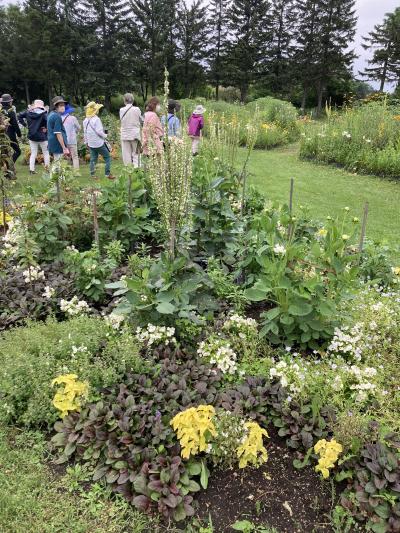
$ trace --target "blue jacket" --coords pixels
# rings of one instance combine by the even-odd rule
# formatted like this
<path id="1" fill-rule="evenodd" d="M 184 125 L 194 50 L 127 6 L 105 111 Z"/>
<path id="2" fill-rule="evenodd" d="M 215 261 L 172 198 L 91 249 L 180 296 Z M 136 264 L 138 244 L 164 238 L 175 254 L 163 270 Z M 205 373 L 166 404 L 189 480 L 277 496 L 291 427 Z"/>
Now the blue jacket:
<path id="1" fill-rule="evenodd" d="M 35 111 L 24 111 L 18 115 L 18 119 L 21 124 L 28 127 L 28 139 L 32 141 L 38 142 L 42 142 L 47 140 L 47 114 L 45 110 Z"/>
<path id="2" fill-rule="evenodd" d="M 63 149 L 57 138 L 56 134 L 61 133 L 63 137 L 65 146 L 67 146 L 67 138 L 66 131 L 62 122 L 62 118 L 61 114 L 53 110 L 48 116 L 47 123 L 48 147 L 50 154 L 63 154 Z"/>

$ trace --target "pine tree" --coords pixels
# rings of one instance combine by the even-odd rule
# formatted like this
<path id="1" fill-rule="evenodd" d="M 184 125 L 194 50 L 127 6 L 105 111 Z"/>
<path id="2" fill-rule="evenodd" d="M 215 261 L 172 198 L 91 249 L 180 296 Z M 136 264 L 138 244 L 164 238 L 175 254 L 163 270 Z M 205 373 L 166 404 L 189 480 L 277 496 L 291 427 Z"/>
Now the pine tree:
<path id="1" fill-rule="evenodd" d="M 296 0 L 276 0 L 272 3 L 269 16 L 271 35 L 271 39 L 268 45 L 267 53 L 265 58 L 266 74 L 265 82 L 273 94 L 283 95 L 288 93 L 289 86 L 292 82 L 292 63 L 295 50 L 295 29 L 298 16 L 297 5 Z"/>
<path id="2" fill-rule="evenodd" d="M 270 32 L 269 28 L 270 24 L 268 16 L 269 6 L 268 0 L 236 0 L 232 5 L 229 14 L 229 22 L 228 26 L 231 33 L 232 42 L 230 44 L 226 58 L 229 66 L 228 71 L 228 75 L 234 85 L 239 88 L 241 96 L 241 101 L 245 101 L 248 94 L 249 86 L 263 73 L 259 66 L 260 62 L 266 54 L 267 44 L 270 40 Z"/>
<path id="3" fill-rule="evenodd" d="M 134 58 L 138 63 L 138 72 L 146 84 L 149 83 L 153 95 L 155 95 L 158 87 L 162 79 L 164 66 L 172 67 L 174 61 L 175 47 L 174 29 L 176 26 L 175 16 L 176 0 L 131 0 L 131 5 L 134 17 L 137 22 L 138 28 L 138 56 Z M 147 95 L 147 87 L 145 91 Z"/>
<path id="4" fill-rule="evenodd" d="M 219 87 L 224 78 L 224 66 L 223 57 L 226 53 L 228 42 L 228 16 L 230 4 L 230 0 L 210 0 L 209 7 L 209 18 L 208 22 L 211 36 L 209 40 L 209 77 L 215 88 L 215 96 L 217 101 L 219 98 Z"/>
<path id="5" fill-rule="evenodd" d="M 100 95 L 104 95 L 106 108 L 110 107 L 111 94 L 119 88 L 125 76 L 123 59 L 126 52 L 124 33 L 127 26 L 127 18 L 131 11 L 127 0 L 80 0 L 82 17 L 88 37 L 92 31 L 95 37 L 94 41 L 88 43 L 85 52 L 91 56 L 90 61 L 88 55 L 86 60 L 91 66 L 94 76 L 95 87 L 100 91 Z"/>
<path id="6" fill-rule="evenodd" d="M 369 79 L 380 81 L 380 91 L 383 92 L 386 82 L 399 82 L 400 70 L 400 8 L 396 8 L 395 12 L 386 14 L 382 23 L 375 26 L 373 31 L 369 32 L 369 36 L 363 38 L 364 42 L 363 47 L 366 50 L 373 51 L 372 57 L 367 63 L 372 66 L 365 68 L 364 72 L 360 74 Z"/>
<path id="7" fill-rule="evenodd" d="M 203 65 L 201 67 L 201 61 L 206 57 L 207 53 L 205 45 L 208 33 L 207 24 L 206 9 L 201 2 L 204 0 L 195 0 L 189 8 L 183 0 L 180 5 L 178 21 L 178 34 L 179 38 L 178 53 L 178 66 L 183 88 L 183 96 L 188 98 L 191 88 L 196 89 L 205 78 Z"/>

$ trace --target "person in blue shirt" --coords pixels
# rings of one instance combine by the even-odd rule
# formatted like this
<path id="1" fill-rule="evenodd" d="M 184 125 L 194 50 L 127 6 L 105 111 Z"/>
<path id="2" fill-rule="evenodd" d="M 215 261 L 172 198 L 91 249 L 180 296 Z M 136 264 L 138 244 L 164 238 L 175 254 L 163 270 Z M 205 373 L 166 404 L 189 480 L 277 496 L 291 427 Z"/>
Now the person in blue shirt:
<path id="1" fill-rule="evenodd" d="M 67 146 L 67 135 L 62 120 L 62 115 L 65 110 L 65 100 L 60 96 L 56 96 L 51 100 L 53 111 L 48 115 L 47 124 L 48 146 L 49 151 L 53 156 L 55 161 L 64 156 L 69 156 L 70 152 Z"/>
<path id="2" fill-rule="evenodd" d="M 180 121 L 176 114 L 180 109 L 180 104 L 176 101 L 172 99 L 168 101 L 168 114 L 167 118 L 168 124 L 168 137 L 181 137 L 181 126 Z M 166 117 L 162 115 L 161 120 L 163 127 L 165 127 L 165 123 Z"/>

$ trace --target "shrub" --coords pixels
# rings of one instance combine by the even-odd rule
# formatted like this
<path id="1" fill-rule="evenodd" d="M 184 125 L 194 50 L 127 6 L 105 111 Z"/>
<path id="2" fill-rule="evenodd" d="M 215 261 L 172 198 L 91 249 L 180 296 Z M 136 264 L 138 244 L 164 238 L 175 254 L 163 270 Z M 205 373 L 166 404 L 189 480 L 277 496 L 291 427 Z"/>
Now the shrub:
<path id="1" fill-rule="evenodd" d="M 46 323 L 29 323 L 27 326 L 5 332 L 0 338 L 0 421 L 8 423 L 14 423 L 29 426 L 48 426 L 58 418 L 57 412 L 52 403 L 54 392 L 51 386 L 52 380 L 61 374 L 75 373 L 81 381 L 88 381 L 90 388 L 89 398 L 98 399 L 98 388 L 109 385 L 122 377 L 127 370 L 135 369 L 140 362 L 136 340 L 127 332 L 115 337 L 112 328 L 102 319 L 81 316 L 61 323 L 49 319 Z"/>

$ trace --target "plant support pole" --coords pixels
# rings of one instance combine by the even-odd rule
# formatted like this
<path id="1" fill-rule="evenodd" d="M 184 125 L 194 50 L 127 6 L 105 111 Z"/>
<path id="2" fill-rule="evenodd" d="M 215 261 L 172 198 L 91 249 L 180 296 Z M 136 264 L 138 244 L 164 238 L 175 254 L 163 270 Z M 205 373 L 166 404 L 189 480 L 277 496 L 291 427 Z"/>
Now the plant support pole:
<path id="1" fill-rule="evenodd" d="M 99 252 L 100 253 L 99 229 L 98 221 L 97 200 L 97 190 L 93 188 L 92 193 L 93 214 L 93 218 L 94 236 L 95 242 Z"/>
<path id="2" fill-rule="evenodd" d="M 364 208 L 362 224 L 360 239 L 359 246 L 359 253 L 361 254 L 363 250 L 365 237 L 366 231 L 367 218 L 368 216 L 369 204 L 370 203 L 366 202 Z"/>
<path id="3" fill-rule="evenodd" d="M 3 231 L 4 237 L 6 234 L 6 198 L 5 194 L 4 177 L 1 177 L 1 184 L 2 204 L 2 221 Z"/>
<path id="4" fill-rule="evenodd" d="M 294 182 L 294 178 L 291 178 L 290 183 L 289 205 L 289 214 L 292 218 L 293 202 Z M 291 223 L 290 221 L 288 228 L 288 239 L 290 240 L 292 235 L 293 227 L 292 221 Z"/>

